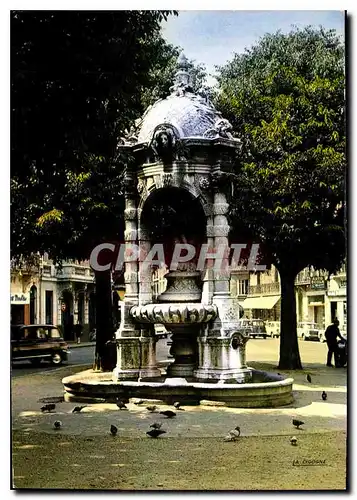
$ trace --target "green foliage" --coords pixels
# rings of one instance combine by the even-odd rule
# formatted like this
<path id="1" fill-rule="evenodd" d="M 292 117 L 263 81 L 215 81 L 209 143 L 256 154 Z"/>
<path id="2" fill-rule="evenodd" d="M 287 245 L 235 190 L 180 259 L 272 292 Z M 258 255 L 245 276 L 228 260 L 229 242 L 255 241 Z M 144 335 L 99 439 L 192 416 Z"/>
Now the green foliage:
<path id="1" fill-rule="evenodd" d="M 216 105 L 234 126 L 235 136 L 241 140 L 242 149 L 237 160 L 235 183 L 236 201 L 231 221 L 239 231 L 239 221 L 244 221 L 245 228 L 263 244 L 271 260 L 279 269 L 290 268 L 295 274 L 308 265 L 333 271 L 339 267 L 345 255 L 344 214 L 345 182 L 345 85 L 343 45 L 333 31 L 308 27 L 301 30 L 295 29 L 288 34 L 277 33 L 265 35 L 256 46 L 234 57 L 232 61 L 220 69 L 219 81 L 220 90 L 216 97 Z"/>
<path id="2" fill-rule="evenodd" d="M 157 70 L 166 66 L 168 50 L 161 36 L 161 21 L 169 16 L 169 11 L 120 11 L 12 11 L 11 16 L 11 90 L 12 94 L 11 127 L 11 256 L 27 255 L 37 251 L 48 251 L 55 259 L 86 257 L 96 240 L 119 237 L 124 228 L 120 218 L 123 210 L 122 187 L 123 169 L 130 159 L 117 156 L 117 140 L 143 112 L 142 94 L 155 83 L 151 73 L 153 61 Z"/>

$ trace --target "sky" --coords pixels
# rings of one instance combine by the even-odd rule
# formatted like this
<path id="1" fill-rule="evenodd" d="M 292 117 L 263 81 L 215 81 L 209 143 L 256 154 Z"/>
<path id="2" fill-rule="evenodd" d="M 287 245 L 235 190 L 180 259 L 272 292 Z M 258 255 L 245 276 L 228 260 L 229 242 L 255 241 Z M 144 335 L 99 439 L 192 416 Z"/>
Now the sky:
<path id="1" fill-rule="evenodd" d="M 204 63 L 208 73 L 214 74 L 214 66 L 223 64 L 233 58 L 233 54 L 243 52 L 247 48 L 254 44 L 266 33 L 273 33 L 279 30 L 283 32 L 289 32 L 294 24 L 299 27 L 310 25 L 317 27 L 321 25 L 327 29 L 335 29 L 337 33 L 343 36 L 344 32 L 344 12 L 336 10 L 325 11 L 321 10 L 269 10 L 264 11 L 232 10 L 213 10 L 201 11 L 188 10 L 180 11 L 178 17 L 170 16 L 167 22 L 163 22 L 163 35 L 168 42 L 183 48 L 185 55 L 190 59 L 194 59 L 198 63 Z M 211 85 L 215 82 L 214 78 L 209 78 L 207 82 Z"/>

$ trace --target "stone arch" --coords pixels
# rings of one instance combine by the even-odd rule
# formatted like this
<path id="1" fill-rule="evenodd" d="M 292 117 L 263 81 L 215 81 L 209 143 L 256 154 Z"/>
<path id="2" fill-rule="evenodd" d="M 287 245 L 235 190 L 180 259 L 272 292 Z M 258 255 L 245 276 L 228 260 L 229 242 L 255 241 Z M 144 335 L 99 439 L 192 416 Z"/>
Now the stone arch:
<path id="1" fill-rule="evenodd" d="M 209 204 L 206 200 L 203 193 L 199 187 L 196 182 L 190 183 L 183 179 L 178 179 L 178 177 L 169 173 L 164 173 L 154 177 L 153 183 L 149 186 L 147 186 L 148 182 L 148 179 L 144 179 L 145 187 L 142 191 L 139 202 L 138 207 L 140 214 L 147 199 L 157 190 L 162 189 L 166 187 L 170 187 L 184 190 L 188 192 L 192 197 L 199 200 L 203 210 L 204 210 L 206 214 L 207 209 L 206 208 Z M 164 176 L 170 176 L 170 181 L 168 177 Z M 162 179 L 158 180 L 159 176 Z"/>

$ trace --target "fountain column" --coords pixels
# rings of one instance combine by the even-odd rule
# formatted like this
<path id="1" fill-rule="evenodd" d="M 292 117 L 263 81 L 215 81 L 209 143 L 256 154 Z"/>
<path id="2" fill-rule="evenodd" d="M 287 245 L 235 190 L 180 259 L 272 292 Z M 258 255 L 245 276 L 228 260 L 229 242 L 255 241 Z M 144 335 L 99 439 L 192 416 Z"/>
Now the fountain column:
<path id="1" fill-rule="evenodd" d="M 137 239 L 137 209 L 133 173 L 128 171 L 125 181 L 125 209 L 124 213 L 125 225 L 124 237 L 126 249 L 124 256 L 124 276 L 126 293 L 125 294 L 124 300 L 121 304 L 121 323 L 116 333 L 117 353 L 117 363 L 116 367 L 113 371 L 113 380 L 128 379 L 138 379 L 140 371 L 141 345 L 140 340 L 140 327 L 133 320 L 129 312 L 133 306 L 138 305 L 139 300 L 138 277 L 138 260 L 135 252 Z"/>
<path id="2" fill-rule="evenodd" d="M 139 286 L 139 304 L 143 305 L 152 303 L 152 270 L 151 265 L 145 264 L 145 259 L 151 248 L 151 243 L 148 235 L 140 221 L 140 213 L 138 213 L 139 227 L 138 231 L 139 257 L 139 274 L 138 278 Z M 156 338 L 154 325 L 143 323 L 140 326 L 141 330 L 140 343 L 141 352 L 140 367 L 140 378 L 151 377 L 158 377 L 162 374 L 160 370 L 157 366 L 156 357 Z"/>
<path id="3" fill-rule="evenodd" d="M 216 260 L 213 269 L 214 288 L 212 302 L 218 308 L 218 316 L 215 320 L 202 334 L 198 339 L 199 349 L 199 366 L 195 373 L 196 377 L 202 379 L 225 379 L 234 378 L 238 381 L 244 382 L 251 379 L 251 370 L 246 367 L 245 360 L 245 344 L 248 338 L 238 334 L 239 327 L 238 321 L 242 313 L 240 306 L 235 304 L 230 294 L 229 242 L 228 237 L 230 229 L 227 218 L 229 207 L 226 197 L 222 189 L 222 184 L 215 182 L 214 187 L 213 222 L 213 226 L 207 225 L 207 237 L 213 236 L 215 252 L 219 255 L 219 260 Z M 215 166 L 215 173 L 219 174 L 219 167 Z"/>

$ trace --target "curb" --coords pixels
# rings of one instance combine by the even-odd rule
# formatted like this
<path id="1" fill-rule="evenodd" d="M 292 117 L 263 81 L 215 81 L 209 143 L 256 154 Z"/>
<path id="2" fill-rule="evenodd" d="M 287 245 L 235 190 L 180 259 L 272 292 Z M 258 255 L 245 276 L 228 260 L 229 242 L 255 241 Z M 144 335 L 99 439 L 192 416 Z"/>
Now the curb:
<path id="1" fill-rule="evenodd" d="M 70 349 L 79 348 L 90 347 L 95 346 L 95 342 L 87 343 L 79 343 L 81 344 L 74 343 L 72 344 L 67 342 L 67 344 Z"/>

